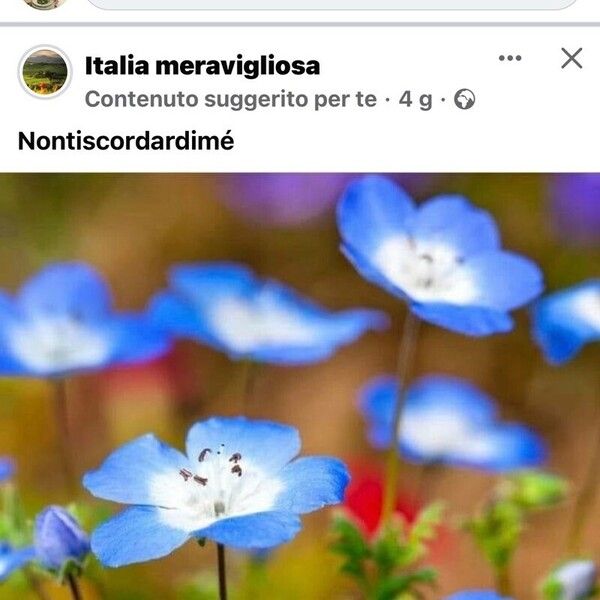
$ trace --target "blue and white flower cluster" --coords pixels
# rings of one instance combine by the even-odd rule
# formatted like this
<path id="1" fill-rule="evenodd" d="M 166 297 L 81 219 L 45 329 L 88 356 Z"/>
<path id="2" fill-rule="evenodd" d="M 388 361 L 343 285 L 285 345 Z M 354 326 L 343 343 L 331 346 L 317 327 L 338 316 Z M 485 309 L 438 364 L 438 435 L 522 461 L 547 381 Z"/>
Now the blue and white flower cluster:
<path id="1" fill-rule="evenodd" d="M 129 506 L 96 529 L 89 538 L 68 511 L 51 505 L 36 517 L 33 544 L 19 549 L 0 543 L 0 580 L 33 561 L 59 572 L 68 561 L 80 565 L 91 550 L 105 566 L 116 567 L 165 557 L 192 538 L 246 550 L 268 549 L 293 539 L 301 528 L 301 515 L 342 502 L 350 478 L 340 459 L 318 456 L 300 457 L 300 434 L 293 426 L 242 417 L 214 417 L 194 424 L 188 432 L 184 454 L 149 434 L 133 440 L 111 453 L 99 468 L 84 475 L 83 485 L 94 497 Z M 180 264 L 169 270 L 168 289 L 156 293 L 145 310 L 135 313 L 115 311 L 109 288 L 97 271 L 83 263 L 51 264 L 28 281 L 16 295 L 0 294 L 0 375 L 55 379 L 154 359 L 169 351 L 176 339 L 192 339 L 238 360 L 289 366 L 321 362 L 370 331 L 385 330 L 389 319 L 382 312 L 363 308 L 330 312 L 277 281 L 259 278 L 247 267 L 233 263 Z M 532 260 L 503 248 L 495 219 L 462 196 L 439 196 L 418 205 L 390 179 L 369 175 L 352 182 L 338 203 L 337 218 L 344 254 L 364 278 L 404 301 L 412 315 L 429 323 L 468 336 L 485 336 L 509 331 L 515 326 L 511 312 L 535 301 L 545 288 L 541 271 Z M 494 400 L 466 380 L 431 374 L 411 383 L 383 376 L 370 381 L 361 393 L 360 408 L 367 422 L 369 440 L 377 449 L 394 448 L 410 463 L 468 468 L 498 473 L 539 466 L 545 462 L 549 450 L 540 436 L 525 425 L 503 421 Z M 594 280 L 548 296 L 532 305 L 533 336 L 550 363 L 563 363 L 574 357 L 587 343 L 600 340 L 600 280 Z M 569 564 L 554 572 L 555 581 L 578 593 L 564 598 L 579 599 L 597 577 L 588 563 Z M 456 593 L 447 600 L 504 600 L 492 590 L 475 590 Z M 11 459 L 0 459 L 0 484 L 11 480 L 15 471 Z"/>

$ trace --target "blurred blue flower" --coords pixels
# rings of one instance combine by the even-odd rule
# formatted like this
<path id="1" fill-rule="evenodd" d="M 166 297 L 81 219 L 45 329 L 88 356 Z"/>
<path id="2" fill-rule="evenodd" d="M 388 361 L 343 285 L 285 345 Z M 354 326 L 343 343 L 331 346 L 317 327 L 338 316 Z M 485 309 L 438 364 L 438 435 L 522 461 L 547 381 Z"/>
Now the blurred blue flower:
<path id="1" fill-rule="evenodd" d="M 35 551 L 33 547 L 29 547 L 16 549 L 4 542 L 0 542 L 0 582 L 4 581 L 14 572 L 32 561 L 35 557 Z"/>
<path id="2" fill-rule="evenodd" d="M 349 477 L 346 467 L 337 459 L 325 457 L 295 458 L 301 449 L 299 435 L 296 428 L 268 421 L 256 421 L 238 418 L 213 418 L 195 424 L 189 431 L 186 444 L 187 456 L 161 442 L 152 435 L 146 435 L 132 441 L 111 454 L 98 470 L 86 474 L 82 483 L 95 496 L 123 504 L 133 505 L 99 527 L 91 534 L 92 550 L 104 565 L 114 567 L 160 558 L 169 554 L 191 538 L 210 539 L 218 543 L 242 549 L 270 548 L 292 539 L 301 529 L 300 515 L 342 501 Z"/>
<path id="3" fill-rule="evenodd" d="M 345 174 L 243 174 L 229 175 L 220 179 L 224 200 L 231 208 L 244 218 L 252 222 L 272 226 L 291 226 L 300 225 L 317 218 L 333 209 L 338 195 L 349 180 L 350 176 Z"/>
<path id="4" fill-rule="evenodd" d="M 428 376 L 416 381 L 408 390 L 402 415 L 399 451 L 407 460 L 417 463 L 433 464 L 437 463 L 459 467 L 465 467 L 495 472 L 505 472 L 539 465 L 545 460 L 547 452 L 545 444 L 540 437 L 522 425 L 501 423 L 498 419 L 497 410 L 492 400 L 466 381 L 442 376 Z M 361 399 L 361 408 L 369 427 L 368 435 L 371 443 L 377 448 L 389 448 L 394 407 L 398 390 L 397 379 L 389 377 L 382 377 L 374 380 L 365 387 Z"/>
<path id="5" fill-rule="evenodd" d="M 486 212 L 475 207 L 461 196 L 442 196 L 434 198 L 417 207 L 409 196 L 389 179 L 378 176 L 369 176 L 360 179 L 349 186 L 338 205 L 338 224 L 343 241 L 342 250 L 355 267 L 365 278 L 408 302 L 410 309 L 424 320 L 463 334 L 479 336 L 508 331 L 514 326 L 509 312 L 531 301 L 544 290 L 542 275 L 536 264 L 524 257 L 501 249 L 500 236 L 493 218 Z"/>
<path id="6" fill-rule="evenodd" d="M 147 360 L 168 350 L 169 341 L 164 333 L 151 326 L 144 316 L 132 314 L 118 314 L 112 311 L 110 292 L 104 281 L 91 267 L 81 263 L 61 263 L 48 266 L 25 284 L 14 299 L 0 292 L 0 374 L 12 376 L 61 377 L 76 372 L 97 370 L 111 366 Z"/>
<path id="7" fill-rule="evenodd" d="M 89 539 L 74 518 L 63 508 L 56 506 L 49 506 L 36 516 L 34 528 L 34 542 L 32 546 L 16 549 L 6 543 L 0 542 L 0 581 L 5 580 L 15 571 L 34 561 L 38 562 L 45 567 L 52 570 L 59 571 L 64 564 L 70 561 L 81 563 L 90 550 Z"/>
<path id="8" fill-rule="evenodd" d="M 15 463 L 11 458 L 7 457 L 0 457 L 0 484 L 8 480 L 12 479 L 15 473 L 16 469 Z"/>
<path id="9" fill-rule="evenodd" d="M 46 567 L 57 571 L 68 561 L 82 562 L 90 550 L 89 538 L 74 518 L 63 508 L 56 506 L 49 506 L 36 516 L 34 531 L 34 545 L 37 559 Z"/>
<path id="10" fill-rule="evenodd" d="M 594 593 L 597 589 L 596 585 L 598 574 L 597 568 L 594 562 L 589 560 L 574 560 L 565 563 L 553 571 L 544 584 L 544 589 L 552 592 L 552 598 L 557 598 L 561 600 L 586 600 L 590 598 L 595 597 Z"/>
<path id="11" fill-rule="evenodd" d="M 583 245 L 600 243 L 600 174 L 560 174 L 551 178 L 549 191 L 552 211 L 553 224 L 559 235 L 563 238 Z"/>
<path id="12" fill-rule="evenodd" d="M 227 263 L 174 266 L 170 274 L 171 290 L 159 293 L 152 302 L 150 312 L 156 323 L 175 335 L 196 339 L 226 353 L 233 359 L 249 359 L 256 362 L 286 364 L 301 364 L 315 362 L 328 358 L 342 345 L 351 343 L 368 330 L 387 327 L 387 319 L 382 313 L 369 310 L 352 310 L 332 313 L 301 297 L 290 289 L 274 281 L 257 279 L 246 267 Z"/>
<path id="13" fill-rule="evenodd" d="M 314 174 L 298 173 L 247 173 L 220 176 L 217 180 L 220 194 L 225 202 L 230 208 L 247 221 L 261 225 L 290 227 L 299 226 L 327 215 L 332 212 L 339 195 L 351 179 L 352 175 L 335 173 Z M 397 174 L 392 178 L 416 193 L 427 193 L 437 176 L 429 174 Z"/>
<path id="14" fill-rule="evenodd" d="M 455 593 L 447 597 L 445 600 L 509 600 L 511 599 L 500 595 L 496 592 L 492 590 L 466 590 L 459 592 Z"/>
<path id="15" fill-rule="evenodd" d="M 548 295 L 535 304 L 532 311 L 533 327 L 533 336 L 550 362 L 556 364 L 560 364 L 566 362 L 578 354 L 585 344 L 600 340 L 600 279 L 590 280 L 571 288 Z"/>

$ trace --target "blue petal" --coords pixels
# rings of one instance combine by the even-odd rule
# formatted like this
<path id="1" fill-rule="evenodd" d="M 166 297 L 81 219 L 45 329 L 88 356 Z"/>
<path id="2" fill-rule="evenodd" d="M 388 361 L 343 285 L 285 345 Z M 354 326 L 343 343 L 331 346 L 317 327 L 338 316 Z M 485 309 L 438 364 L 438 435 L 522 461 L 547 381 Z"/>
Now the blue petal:
<path id="1" fill-rule="evenodd" d="M 381 449 L 388 448 L 393 441 L 391 436 L 393 413 L 398 391 L 398 383 L 396 378 L 390 377 L 379 377 L 367 384 L 361 393 L 360 408 L 368 424 L 368 439 L 375 448 Z"/>
<path id="2" fill-rule="evenodd" d="M 540 466 L 546 461 L 548 453 L 546 445 L 540 437 L 530 429 L 518 424 L 509 424 L 494 427 L 482 432 L 476 439 L 476 444 L 472 445 L 463 453 L 456 453 L 448 456 L 444 462 L 456 466 L 475 468 L 496 472 L 507 472 Z"/>
<path id="3" fill-rule="evenodd" d="M 161 504 L 160 489 L 151 485 L 155 478 L 173 473 L 176 478 L 180 469 L 189 467 L 189 461 L 183 454 L 160 441 L 154 435 L 148 434 L 131 441 L 113 452 L 97 470 L 89 472 L 83 477 L 83 485 L 93 496 L 125 504 Z M 164 491 L 164 501 L 169 497 L 168 490 Z M 164 506 L 169 506 L 168 501 Z"/>
<path id="4" fill-rule="evenodd" d="M 259 284 L 251 270 L 244 266 L 234 263 L 212 263 L 179 265 L 171 269 L 169 279 L 171 286 L 179 293 L 199 303 L 210 303 L 220 296 L 225 295 L 242 295 L 251 294 Z"/>
<path id="5" fill-rule="evenodd" d="M 4 293 L 0 292 L 0 374 L 4 376 L 17 376 L 27 373 L 27 369 L 23 366 L 19 360 L 14 357 L 8 338 L 10 328 L 23 317 L 14 300 Z"/>
<path id="6" fill-rule="evenodd" d="M 586 344 L 600 339 L 600 280 L 590 280 L 574 287 L 549 295 L 536 303 L 532 311 L 533 325 L 533 335 L 548 361 L 555 364 L 561 364 L 573 358 Z M 581 301 L 588 297 L 593 302 L 593 297 L 597 298 L 598 313 L 595 318 L 593 314 L 582 314 Z"/>
<path id="7" fill-rule="evenodd" d="M 492 590 L 465 590 L 467 591 L 457 592 L 448 597 L 444 600 L 510 600 L 510 598 L 505 597 L 498 594 Z"/>
<path id="8" fill-rule="evenodd" d="M 41 512 L 36 518 L 34 532 L 34 544 L 37 558 L 48 568 L 59 570 L 68 560 L 75 560 L 81 562 L 90 551 L 90 546 L 88 536 L 70 514 L 61 507 L 51 506 Z"/>
<path id="9" fill-rule="evenodd" d="M 477 337 L 485 336 L 497 333 L 505 333 L 513 330 L 514 322 L 510 315 L 503 311 L 477 306 L 460 306 L 442 303 L 421 304 L 415 303 L 410 306 L 412 311 L 423 320 L 461 334 Z"/>
<path id="10" fill-rule="evenodd" d="M 486 394 L 466 380 L 445 376 L 431 375 L 419 379 L 411 386 L 406 400 L 405 415 L 412 411 L 422 411 L 443 409 L 459 414 L 468 421 L 480 427 L 485 426 L 493 422 L 497 415 L 497 411 L 494 401 Z"/>
<path id="11" fill-rule="evenodd" d="M 415 212 L 415 206 L 410 196 L 390 179 L 382 176 L 368 176 L 357 180 L 348 186 L 337 207 L 337 223 L 345 246 L 350 248 L 353 254 L 368 257 L 388 238 L 405 232 L 407 221 Z"/>
<path id="12" fill-rule="evenodd" d="M 150 304 L 148 313 L 153 322 L 174 336 L 194 339 L 225 352 L 229 350 L 215 334 L 205 317 L 205 313 L 190 300 L 175 293 L 166 291 L 155 295 Z"/>
<path id="13" fill-rule="evenodd" d="M 250 420 L 244 417 L 214 417 L 205 421 L 196 423 L 189 431 L 186 444 L 187 452 L 190 461 L 195 462 L 200 454 L 206 447 L 218 452 L 224 446 L 223 450 L 228 456 L 236 452 L 240 453 L 245 461 L 250 462 L 265 473 L 272 473 L 277 472 L 298 455 L 301 445 L 298 431 L 294 427 L 268 421 Z"/>
<path id="14" fill-rule="evenodd" d="M 171 346 L 171 340 L 169 335 L 151 322 L 149 318 L 141 315 L 125 315 L 115 317 L 107 323 L 107 333 L 111 336 L 113 349 L 109 360 L 110 364 L 131 364 L 151 360 L 167 352 Z"/>
<path id="15" fill-rule="evenodd" d="M 11 479 L 15 474 L 16 468 L 14 461 L 10 458 L 6 457 L 0 457 L 0 483 L 4 482 Z"/>
<path id="16" fill-rule="evenodd" d="M 298 294 L 287 287 L 275 282 L 267 282 L 261 292 L 259 301 L 267 311 L 271 307 L 287 314 L 308 332 L 312 332 L 311 340 L 296 342 L 280 342 L 261 344 L 251 353 L 251 358 L 258 362 L 286 364 L 305 364 L 318 361 L 330 357 L 340 346 L 352 343 L 367 331 L 385 329 L 390 321 L 385 314 L 378 311 L 357 309 L 335 313 L 328 311 Z"/>
<path id="17" fill-rule="evenodd" d="M 175 528 L 167 524 L 164 516 L 167 509 L 144 506 L 136 506 L 126 509 L 108 521 L 99 526 L 93 533 L 91 537 L 91 549 L 105 567 L 117 567 L 161 558 L 169 554 L 186 542 L 190 536 L 189 532 Z"/>
<path id="18" fill-rule="evenodd" d="M 283 511 L 302 514 L 314 511 L 329 505 L 337 504 L 343 501 L 345 491 L 350 479 L 346 466 L 339 460 L 333 458 L 312 456 L 298 459 L 285 467 L 278 476 L 278 480 L 284 485 L 284 489 L 278 497 L 275 508 Z"/>
<path id="19" fill-rule="evenodd" d="M 379 268 L 375 266 L 370 257 L 362 254 L 346 244 L 342 244 L 341 251 L 358 272 L 368 281 L 380 287 L 389 293 L 403 300 L 407 300 L 408 298 L 405 292 L 391 281 L 387 275 L 383 274 Z"/>
<path id="20" fill-rule="evenodd" d="M 496 409 L 491 399 L 466 381 L 455 378 L 440 376 L 429 376 L 417 380 L 407 391 L 404 409 L 404 416 L 418 415 L 431 411 L 444 410 L 460 414 L 463 418 L 479 427 L 488 425 L 495 419 Z M 361 394 L 361 409 L 369 425 L 368 437 L 372 445 L 377 448 L 388 448 L 391 442 L 392 421 L 394 408 L 398 395 L 398 383 L 395 377 L 378 377 L 365 386 Z M 413 456 L 410 448 L 404 447 L 402 453 Z M 415 460 L 422 458 L 414 456 Z"/>
<path id="21" fill-rule="evenodd" d="M 472 277 L 478 289 L 477 299 L 473 304 L 502 311 L 507 311 L 515 309 L 528 303 L 537 297 L 544 289 L 543 276 L 538 266 L 532 261 L 519 255 L 503 251 L 501 252 L 491 252 L 478 255 L 466 260 L 462 269 Z"/>
<path id="22" fill-rule="evenodd" d="M 35 550 L 33 547 L 29 547 L 18 549 L 14 549 L 7 545 L 0 543 L 0 582 L 5 580 L 14 572 L 35 559 Z"/>
<path id="23" fill-rule="evenodd" d="M 107 285 L 94 269 L 83 263 L 72 262 L 51 264 L 29 280 L 22 288 L 18 296 L 18 303 L 26 313 L 35 314 L 62 315 L 73 315 L 84 320 L 91 320 L 103 317 L 109 310 L 111 306 L 111 297 Z"/>
<path id="24" fill-rule="evenodd" d="M 500 236 L 495 222 L 489 213 L 474 206 L 465 198 L 458 196 L 441 196 L 432 199 L 421 205 L 409 225 L 410 235 L 417 241 L 447 246 L 454 249 L 458 255 L 464 257 L 474 254 L 498 249 L 500 245 Z"/>
<path id="25" fill-rule="evenodd" d="M 301 529 L 301 524 L 299 516 L 288 512 L 271 511 L 218 520 L 208 527 L 194 532 L 193 535 L 198 538 L 207 538 L 224 545 L 240 549 L 254 549 L 271 548 L 293 539 Z"/>

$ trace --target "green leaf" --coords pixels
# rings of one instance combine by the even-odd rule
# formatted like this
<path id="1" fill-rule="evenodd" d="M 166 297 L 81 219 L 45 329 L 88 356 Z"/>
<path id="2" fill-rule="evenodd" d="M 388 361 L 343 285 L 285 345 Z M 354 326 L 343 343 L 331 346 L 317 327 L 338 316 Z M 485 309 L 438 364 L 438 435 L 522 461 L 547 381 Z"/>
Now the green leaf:
<path id="1" fill-rule="evenodd" d="M 373 595 L 373 600 L 394 600 L 403 594 L 410 594 L 406 597 L 415 598 L 417 594 L 416 587 L 422 585 L 434 585 L 437 579 L 437 572 L 432 569 L 423 569 L 415 572 L 403 574 L 388 578 L 379 583 Z"/>
<path id="2" fill-rule="evenodd" d="M 357 580 L 363 585 L 368 584 L 366 562 L 371 558 L 372 554 L 370 547 L 359 528 L 354 523 L 343 517 L 337 517 L 334 521 L 333 526 L 333 530 L 336 540 L 331 546 L 332 550 L 343 558 L 343 562 L 341 571 Z"/>

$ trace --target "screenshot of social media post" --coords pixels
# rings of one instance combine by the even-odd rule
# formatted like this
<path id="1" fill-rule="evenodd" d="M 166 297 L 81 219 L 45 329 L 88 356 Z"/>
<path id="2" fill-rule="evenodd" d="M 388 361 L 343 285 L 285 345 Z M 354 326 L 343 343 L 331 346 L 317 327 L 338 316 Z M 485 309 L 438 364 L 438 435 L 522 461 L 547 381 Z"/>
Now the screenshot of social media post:
<path id="1" fill-rule="evenodd" d="M 592 0 L 146 0 L 3 0 L 0 10 L 0 117 L 0 600 L 590 600 L 600 595 L 600 151 L 600 6 Z"/>

